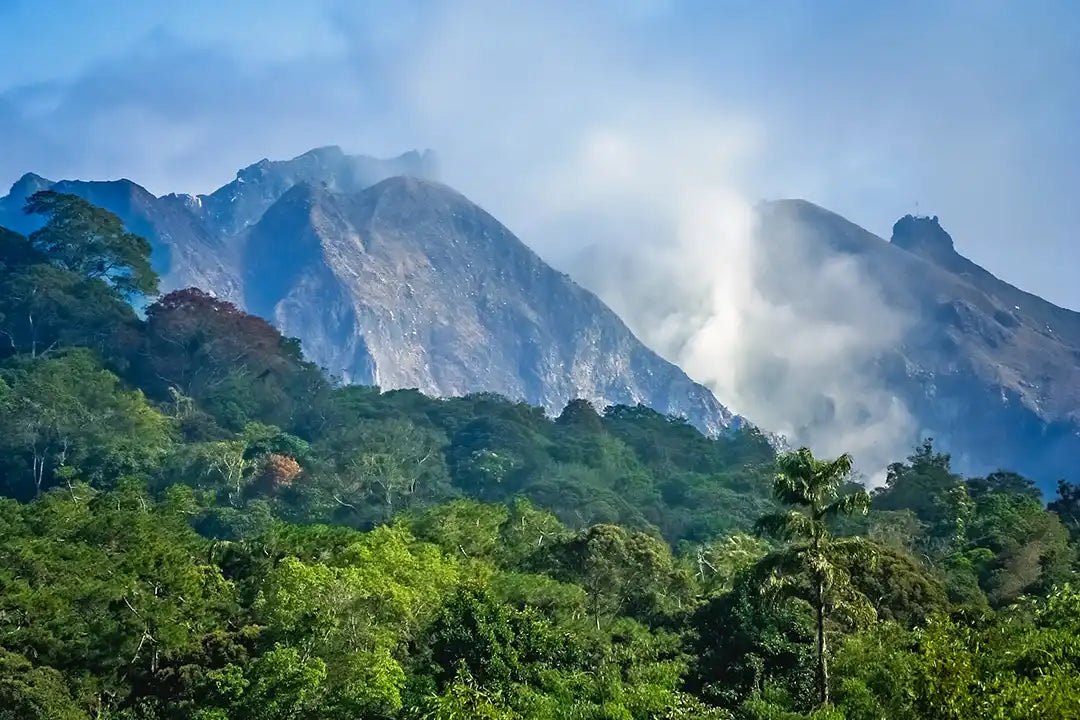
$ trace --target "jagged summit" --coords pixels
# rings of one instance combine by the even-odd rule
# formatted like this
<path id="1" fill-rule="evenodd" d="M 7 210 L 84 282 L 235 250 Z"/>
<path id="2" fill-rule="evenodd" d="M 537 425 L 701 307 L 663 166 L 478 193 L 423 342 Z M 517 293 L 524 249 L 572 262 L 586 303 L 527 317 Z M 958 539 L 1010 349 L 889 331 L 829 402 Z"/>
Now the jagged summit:
<path id="1" fill-rule="evenodd" d="M 409 215 L 434 221 L 445 221 L 451 223 L 462 220 L 480 208 L 458 191 L 438 181 L 412 176 L 398 175 L 382 180 L 363 191 L 366 197 L 378 203 L 376 210 L 382 220 L 394 216 L 400 221 L 406 221 Z"/>
<path id="2" fill-rule="evenodd" d="M 325 158 L 337 160 L 344 158 L 346 154 L 340 146 L 336 145 L 327 145 L 314 148 L 299 155 L 294 160 L 311 157 L 312 158 Z"/>
<path id="3" fill-rule="evenodd" d="M 437 177 L 435 154 L 430 150 L 420 152 L 413 150 L 390 159 L 382 159 L 361 155 L 348 155 L 340 146 L 328 145 L 309 150 L 289 160 L 273 161 L 265 158 L 238 171 L 236 177 L 238 182 L 263 182 L 269 177 L 278 182 L 287 182 L 291 185 L 300 182 L 321 183 L 342 192 L 357 192 L 386 177 L 394 175 L 404 175 L 432 179 Z M 212 194 L 217 194 L 230 187 L 231 183 Z"/>
<path id="4" fill-rule="evenodd" d="M 201 196 L 201 204 L 211 221 L 229 233 L 237 233 L 257 222 L 264 212 L 291 187 L 302 182 L 344 193 L 357 193 L 388 177 L 402 175 L 435 179 L 437 172 L 435 157 L 431 151 L 419 152 L 411 151 L 390 159 L 382 159 L 359 155 L 348 155 L 339 146 L 325 146 L 310 150 L 289 160 L 275 161 L 264 159 L 238 171 L 236 179 L 207 196 Z"/>
<path id="5" fill-rule="evenodd" d="M 35 173 L 29 172 L 18 179 L 11 187 L 9 193 L 9 197 L 25 199 L 37 192 L 47 189 L 53 185 L 53 181 L 47 179 Z"/>
<path id="6" fill-rule="evenodd" d="M 403 174 L 392 176 L 373 184 L 371 188 L 377 192 L 397 191 L 410 192 L 424 191 L 428 189 L 449 194 L 464 199 L 463 195 L 449 186 L 435 179 Z"/>
<path id="7" fill-rule="evenodd" d="M 37 192 L 51 188 L 55 183 L 37 174 L 28 172 L 18 179 L 11 187 L 8 195 L 0 198 L 0 225 L 14 231 L 25 234 L 30 232 L 38 227 L 38 222 L 35 218 L 26 215 L 23 211 L 27 198 Z"/>
<path id="8" fill-rule="evenodd" d="M 929 258 L 947 257 L 955 253 L 953 238 L 941 227 L 938 216 L 915 216 L 908 214 L 898 220 L 894 225 L 892 231 L 891 243 L 908 251 Z"/>

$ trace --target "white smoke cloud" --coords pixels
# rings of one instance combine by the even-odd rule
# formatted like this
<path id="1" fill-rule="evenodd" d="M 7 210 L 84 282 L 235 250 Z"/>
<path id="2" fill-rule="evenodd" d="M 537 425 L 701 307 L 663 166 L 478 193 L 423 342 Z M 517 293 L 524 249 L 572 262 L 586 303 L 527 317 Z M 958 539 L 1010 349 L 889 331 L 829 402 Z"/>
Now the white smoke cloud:
<path id="1" fill-rule="evenodd" d="M 724 402 L 759 425 L 830 456 L 851 451 L 861 469 L 878 481 L 886 464 L 907 454 L 916 425 L 902 404 L 885 389 L 875 372 L 873 360 L 898 344 L 908 319 L 886 304 L 851 257 L 832 253 L 797 227 L 767 244 L 759 240 L 755 207 L 737 184 L 742 163 L 752 162 L 757 139 L 745 126 L 724 127 L 719 117 L 712 122 L 670 122 L 668 135 L 627 126 L 612 126 L 586 135 L 578 151 L 548 177 L 546 190 L 534 194 L 534 211 L 550 222 L 548 233 L 577 238 L 588 247 L 565 263 L 573 276 L 599 293 L 646 343 L 712 388 Z"/>
<path id="2" fill-rule="evenodd" d="M 577 23 L 555 22 L 547 12 L 506 19 L 488 4 L 477 4 L 476 14 L 459 10 L 433 25 L 417 45 L 422 48 L 395 77 L 404 117 L 440 151 L 449 182 L 486 206 L 546 257 L 603 298 L 645 343 L 713 389 L 721 400 L 759 425 L 829 455 L 852 452 L 862 470 L 877 477 L 888 462 L 906 456 L 915 426 L 904 407 L 883 388 L 872 371 L 872 360 L 898 342 L 905 322 L 864 281 L 853 260 L 822 252 L 822 246 L 796 234 L 769 248 L 756 241 L 754 186 L 769 143 L 767 124 L 744 109 L 710 101 L 692 78 L 666 73 L 641 75 L 618 59 L 610 37 L 580 17 Z M 560 34 L 567 26 L 588 29 L 586 42 Z"/>

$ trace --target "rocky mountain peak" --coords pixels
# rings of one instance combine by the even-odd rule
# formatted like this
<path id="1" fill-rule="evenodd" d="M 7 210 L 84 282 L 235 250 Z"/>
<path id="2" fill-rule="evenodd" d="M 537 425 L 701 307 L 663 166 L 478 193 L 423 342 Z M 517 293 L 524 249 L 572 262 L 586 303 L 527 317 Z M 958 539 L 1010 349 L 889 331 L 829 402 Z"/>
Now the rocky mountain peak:
<path id="1" fill-rule="evenodd" d="M 156 199 L 154 195 L 140 185 L 126 178 L 109 181 L 60 181 L 52 185 L 52 189 L 64 193 L 69 193 L 82 196 L 96 204 L 103 205 L 117 201 L 144 203 L 151 203 Z"/>
<path id="2" fill-rule="evenodd" d="M 24 200 L 35 193 L 50 188 L 54 182 L 34 173 L 28 172 L 18 179 L 11 187 L 9 193 L 9 197 L 15 200 Z"/>
<path id="3" fill-rule="evenodd" d="M 431 395 L 455 395 L 491 390 L 539 406 L 556 415 L 573 398 L 586 398 L 598 406 L 643 403 L 659 411 L 686 417 L 705 432 L 720 432 L 735 420 L 707 390 L 640 344 L 625 325 L 600 300 L 545 263 L 491 215 L 448 186 L 429 179 L 400 175 L 384 179 L 358 193 L 338 192 L 321 184 L 303 183 L 290 188 L 245 234 L 242 265 L 245 307 L 273 320 L 285 333 L 301 337 L 308 355 L 344 380 L 393 388 L 417 388 Z"/>
<path id="4" fill-rule="evenodd" d="M 328 145 L 314 148 L 303 153 L 294 160 L 311 159 L 322 161 L 342 161 L 347 155 L 339 145 Z"/>
<path id="5" fill-rule="evenodd" d="M 419 213 L 428 218 L 432 218 L 477 211 L 481 209 L 455 190 L 437 181 L 413 176 L 399 175 L 382 180 L 369 188 L 365 194 L 378 201 L 379 218 L 388 217 L 386 213 Z"/>
<path id="6" fill-rule="evenodd" d="M 264 159 L 239 171 L 235 180 L 203 198 L 208 217 L 212 223 L 227 234 L 234 234 L 252 225 L 260 219 L 265 211 L 291 188 L 304 183 L 342 193 L 357 193 L 389 177 L 401 175 L 433 179 L 437 172 L 435 157 L 431 151 L 405 153 L 395 158 L 385 159 L 346 154 L 339 146 L 325 146 L 310 150 L 289 160 L 275 161 Z"/>
<path id="7" fill-rule="evenodd" d="M 908 214 L 898 220 L 893 226 L 891 242 L 898 247 L 930 260 L 939 260 L 951 258 L 956 254 L 952 237 L 941 227 L 938 216 L 916 216 Z"/>
<path id="8" fill-rule="evenodd" d="M 55 184 L 51 181 L 33 173 L 26 173 L 12 185 L 9 194 L 0 198 L 0 225 L 13 231 L 25 234 L 31 232 L 40 225 L 36 218 L 24 214 L 23 210 L 27 198 L 37 192 L 48 189 Z"/>
<path id="9" fill-rule="evenodd" d="M 853 395 L 856 404 L 880 391 L 884 410 L 899 406 L 910 420 L 890 425 L 889 433 L 913 443 L 916 437 L 932 436 L 968 474 L 976 474 L 1004 467 L 1016 468 L 1049 489 L 1057 478 L 1073 473 L 1080 444 L 1080 315 L 1014 287 L 958 253 L 952 238 L 936 217 L 903 216 L 895 223 L 890 243 L 843 218 L 808 203 L 786 201 L 768 204 L 760 219 L 759 240 L 768 251 L 757 284 L 779 305 L 807 306 L 808 297 L 789 281 L 793 273 L 814 274 L 840 260 L 849 264 L 864 296 L 877 304 L 877 311 L 848 314 L 849 304 L 832 304 L 819 299 L 812 311 L 815 318 L 834 318 L 869 339 L 877 327 L 892 327 L 895 335 L 865 349 L 869 362 L 853 374 L 867 382 L 869 390 Z M 804 434 L 811 437 L 830 428 L 828 412 L 810 419 Z M 839 399 L 848 398 L 849 386 L 840 385 Z"/>

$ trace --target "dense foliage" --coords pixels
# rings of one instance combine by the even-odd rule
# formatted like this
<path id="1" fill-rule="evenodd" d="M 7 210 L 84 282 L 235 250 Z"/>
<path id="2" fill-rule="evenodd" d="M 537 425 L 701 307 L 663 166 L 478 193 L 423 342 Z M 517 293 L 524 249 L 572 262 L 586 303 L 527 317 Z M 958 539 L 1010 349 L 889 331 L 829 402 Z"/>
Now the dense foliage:
<path id="1" fill-rule="evenodd" d="M 0 719 L 247 720 L 362 718 L 620 719 L 657 718 L 1070 718 L 1080 706 L 1080 592 L 1077 588 L 1080 488 L 1064 481 L 1048 508 L 1029 480 L 1008 472 L 961 479 L 929 441 L 890 468 L 886 484 L 868 495 L 848 479 L 848 460 L 819 461 L 806 450 L 777 457 L 766 439 L 751 428 L 708 439 L 684 422 L 638 407 L 596 408 L 576 400 L 557 418 L 490 394 L 436 401 L 414 392 L 340 386 L 304 359 L 299 346 L 264 321 L 195 289 L 169 293 L 136 312 L 130 303 L 155 290 L 146 241 L 126 233 L 114 216 L 68 196 L 43 193 L 27 204 L 48 223 L 30 239 L 0 229 L 0 540 Z"/>

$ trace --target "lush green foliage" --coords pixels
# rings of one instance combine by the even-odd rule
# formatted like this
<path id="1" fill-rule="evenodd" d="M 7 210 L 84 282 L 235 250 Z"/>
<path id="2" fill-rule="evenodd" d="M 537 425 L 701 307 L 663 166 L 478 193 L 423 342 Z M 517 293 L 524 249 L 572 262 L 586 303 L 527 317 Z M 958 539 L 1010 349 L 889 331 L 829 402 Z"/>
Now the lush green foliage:
<path id="1" fill-rule="evenodd" d="M 795 508 L 762 516 L 757 523 L 758 532 L 778 536 L 788 544 L 767 556 L 758 563 L 761 586 L 765 593 L 807 598 L 815 613 L 817 681 L 818 702 L 826 706 L 829 701 L 828 661 L 826 622 L 833 614 L 843 613 L 849 617 L 871 618 L 875 613 L 867 598 L 852 586 L 847 569 L 840 561 L 845 557 L 866 563 L 874 562 L 874 549 L 859 538 L 833 539 L 827 524 L 834 518 L 866 513 L 871 498 L 865 491 L 857 490 L 841 494 L 839 490 L 851 472 L 852 462 L 850 456 L 844 455 L 832 461 L 817 460 L 806 447 L 778 458 L 774 492 L 779 502 Z"/>
<path id="2" fill-rule="evenodd" d="M 119 218 L 77 196 L 42 190 L 27 200 L 25 212 L 45 216 L 45 225 L 28 236 L 30 243 L 54 265 L 89 279 L 102 279 L 119 294 L 125 297 L 151 294 L 157 291 L 158 279 L 151 267 L 149 242 L 143 237 L 127 232 Z"/>
<path id="3" fill-rule="evenodd" d="M 413 392 L 337 386 L 269 325 L 195 289 L 168 294 L 137 315 L 126 301 L 155 287 L 144 241 L 126 234 L 113 216 L 67 197 L 44 194 L 30 203 L 50 221 L 31 239 L 0 231 L 0 500 L 0 719 L 301 720 L 318 718 L 685 719 L 1070 718 L 1080 704 L 1080 596 L 1076 572 L 1080 490 L 1065 482 L 1048 509 L 1027 479 L 1005 472 L 965 480 L 929 442 L 890 469 L 887 483 L 868 497 L 847 481 L 847 458 L 823 462 L 804 450 L 777 458 L 766 439 L 751 429 L 707 439 L 686 423 L 639 407 L 596 408 L 576 400 L 554 421 L 534 408 L 486 394 L 438 401 Z"/>

